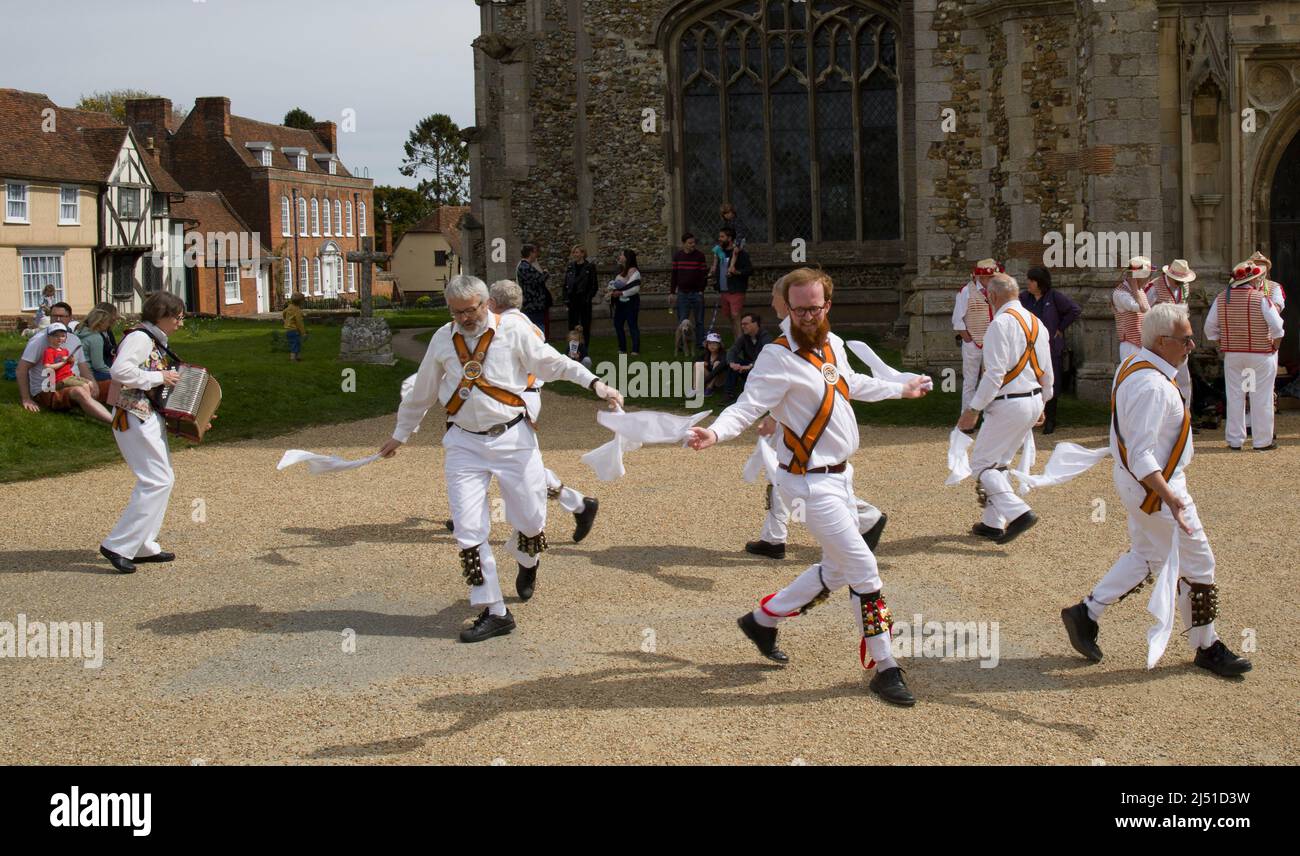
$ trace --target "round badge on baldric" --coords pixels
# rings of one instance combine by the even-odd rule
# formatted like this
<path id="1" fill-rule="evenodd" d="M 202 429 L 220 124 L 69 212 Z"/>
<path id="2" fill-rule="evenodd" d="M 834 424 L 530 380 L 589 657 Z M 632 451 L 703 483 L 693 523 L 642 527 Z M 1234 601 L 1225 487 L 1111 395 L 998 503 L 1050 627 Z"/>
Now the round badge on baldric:
<path id="1" fill-rule="evenodd" d="M 482 376 L 483 372 L 483 368 L 482 363 L 476 360 L 466 362 L 463 368 L 463 376 L 469 380 L 476 380 Z"/>
<path id="2" fill-rule="evenodd" d="M 470 388 L 463 387 L 458 390 L 458 396 L 463 400 L 467 400 L 470 394 Z"/>
<path id="3" fill-rule="evenodd" d="M 825 380 L 828 385 L 835 385 L 839 378 L 837 366 L 829 364 L 824 364 L 821 370 Z"/>

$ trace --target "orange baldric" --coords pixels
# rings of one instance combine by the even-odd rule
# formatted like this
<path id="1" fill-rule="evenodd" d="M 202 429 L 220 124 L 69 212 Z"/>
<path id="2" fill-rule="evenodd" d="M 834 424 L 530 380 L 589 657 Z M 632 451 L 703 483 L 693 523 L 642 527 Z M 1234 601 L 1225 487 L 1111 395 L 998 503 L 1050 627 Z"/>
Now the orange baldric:
<path id="1" fill-rule="evenodd" d="M 850 393 L 846 382 L 839 373 L 833 348 L 828 341 L 825 348 L 826 360 L 810 350 L 792 348 L 787 337 L 783 336 L 775 340 L 774 344 L 789 348 L 820 372 L 828 384 L 819 409 L 802 435 L 797 435 L 787 426 L 783 426 L 785 445 L 792 451 L 792 458 L 787 471 L 797 475 L 806 474 L 812 451 L 828 425 L 835 401 L 835 394 L 839 393 L 846 402 L 850 401 Z"/>
<path id="2" fill-rule="evenodd" d="M 447 413 L 451 415 L 457 413 L 469 396 L 472 389 L 477 388 L 498 402 L 515 407 L 525 407 L 525 403 L 520 396 L 489 384 L 484 378 L 484 366 L 487 353 L 495 334 L 495 328 L 489 328 L 483 334 L 479 341 L 475 352 L 471 355 L 461 333 L 457 332 L 453 334 L 453 344 L 462 367 L 463 376 L 458 388 L 445 405 Z"/>
<path id="3" fill-rule="evenodd" d="M 1026 337 L 1026 348 L 1016 364 L 1004 374 L 1002 382 L 999 388 L 1019 376 L 1028 363 L 1032 366 L 1037 381 L 1040 385 L 1044 372 L 1038 361 L 1035 347 L 1040 328 L 1037 316 L 1031 316 L 1032 327 L 1017 313 L 1013 311 L 1007 312 L 1014 317 L 1021 327 Z"/>
<path id="4" fill-rule="evenodd" d="M 1148 361 L 1135 362 L 1136 354 L 1125 361 L 1118 374 L 1112 391 L 1111 402 L 1112 426 L 1114 430 L 1122 464 L 1145 490 L 1146 494 L 1141 505 L 1142 511 L 1150 515 L 1161 509 L 1162 503 L 1157 493 L 1151 488 L 1142 483 L 1130 468 L 1127 459 L 1127 448 L 1120 432 L 1117 413 L 1117 395 L 1120 384 L 1137 371 L 1148 369 L 1160 371 L 1158 367 Z M 1171 479 L 1184 452 L 1190 436 L 1191 419 L 1189 410 L 1184 405 L 1184 416 L 1180 434 L 1171 452 L 1170 458 L 1161 473 L 1166 481 Z M 1172 385 L 1177 388 L 1175 379 L 1167 378 Z"/>

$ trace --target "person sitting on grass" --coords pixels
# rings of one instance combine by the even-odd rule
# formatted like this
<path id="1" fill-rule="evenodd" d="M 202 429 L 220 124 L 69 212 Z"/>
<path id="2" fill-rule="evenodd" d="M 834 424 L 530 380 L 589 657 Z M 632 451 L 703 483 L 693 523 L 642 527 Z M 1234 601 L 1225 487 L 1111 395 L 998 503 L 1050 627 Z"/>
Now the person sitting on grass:
<path id="1" fill-rule="evenodd" d="M 715 331 L 710 331 L 705 338 L 704 364 L 705 368 L 704 392 L 706 396 L 718 393 L 724 390 L 729 369 L 726 352 L 723 346 L 721 335 Z"/>
<path id="2" fill-rule="evenodd" d="M 307 335 L 304 313 L 302 307 L 305 301 L 304 295 L 300 293 L 295 293 L 283 311 L 283 327 L 286 331 L 286 337 L 289 349 L 289 361 L 301 361 L 300 353 L 302 341 Z"/>
<path id="3" fill-rule="evenodd" d="M 17 366 L 17 377 L 21 406 L 30 413 L 40 413 L 42 408 L 57 412 L 68 411 L 75 405 L 89 416 L 105 424 L 111 424 L 112 416 L 98 399 L 106 395 L 109 386 L 92 381 L 93 373 L 78 339 L 77 347 L 71 348 L 76 373 L 81 377 L 90 380 L 90 384 L 64 389 L 55 389 L 53 383 L 46 384 L 43 361 L 45 350 L 49 347 L 48 328 L 30 337 Z M 51 308 L 51 321 L 64 326 L 65 330 L 71 329 L 71 306 L 60 301 Z"/>
<path id="4" fill-rule="evenodd" d="M 72 389 L 90 385 L 90 381 L 76 375 L 73 370 L 74 356 L 65 346 L 68 336 L 68 330 L 64 324 L 55 322 L 48 325 L 46 332 L 48 345 L 43 353 L 44 379 L 42 388 L 53 388 L 59 390 Z"/>
<path id="5" fill-rule="evenodd" d="M 117 352 L 117 343 L 111 330 L 119 318 L 117 309 L 113 304 L 105 302 L 96 305 L 86 317 L 77 332 L 95 380 L 104 388 L 110 379 L 110 369 Z M 102 400 L 106 396 L 98 396 Z"/>

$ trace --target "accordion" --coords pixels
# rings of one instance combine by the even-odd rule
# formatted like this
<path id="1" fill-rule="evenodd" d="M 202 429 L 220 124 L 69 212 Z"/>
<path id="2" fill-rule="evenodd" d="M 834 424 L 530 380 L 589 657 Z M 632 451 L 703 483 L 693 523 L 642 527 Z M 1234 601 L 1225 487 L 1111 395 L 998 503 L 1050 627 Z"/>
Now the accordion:
<path id="1" fill-rule="evenodd" d="M 177 370 L 181 377 L 174 387 L 160 387 L 155 391 L 154 404 L 157 411 L 163 415 L 167 431 L 195 442 L 200 442 L 211 425 L 211 421 L 221 402 L 222 390 L 215 378 L 203 367 L 184 363 Z"/>

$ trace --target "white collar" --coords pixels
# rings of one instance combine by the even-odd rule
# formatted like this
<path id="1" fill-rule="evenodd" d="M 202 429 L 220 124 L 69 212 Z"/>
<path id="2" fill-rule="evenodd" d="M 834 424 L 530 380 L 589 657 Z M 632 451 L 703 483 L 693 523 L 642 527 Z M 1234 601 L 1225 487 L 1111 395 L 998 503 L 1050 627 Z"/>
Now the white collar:
<path id="1" fill-rule="evenodd" d="M 1154 352 L 1144 347 L 1140 349 L 1136 357 L 1137 361 L 1146 360 L 1150 362 L 1154 365 L 1169 378 L 1172 379 L 1177 375 L 1177 368 L 1173 366 Z"/>
<path id="2" fill-rule="evenodd" d="M 141 327 L 147 330 L 160 342 L 165 346 L 168 344 L 168 337 L 161 329 L 151 322 L 145 321 L 141 321 Z"/>

